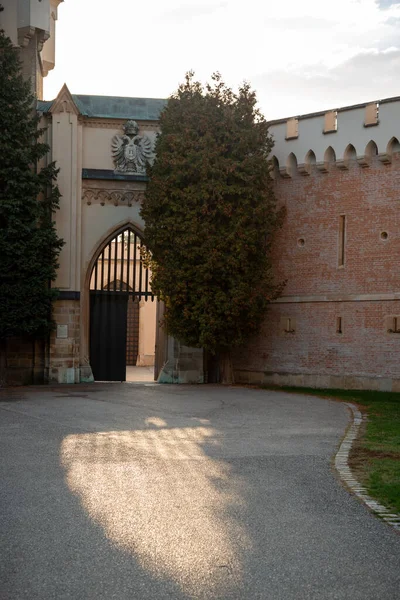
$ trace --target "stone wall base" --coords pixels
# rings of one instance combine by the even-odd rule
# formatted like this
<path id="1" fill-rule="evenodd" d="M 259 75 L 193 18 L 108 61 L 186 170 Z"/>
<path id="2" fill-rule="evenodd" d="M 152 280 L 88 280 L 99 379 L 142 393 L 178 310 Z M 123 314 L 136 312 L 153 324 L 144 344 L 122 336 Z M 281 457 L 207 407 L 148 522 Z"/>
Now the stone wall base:
<path id="1" fill-rule="evenodd" d="M 48 376 L 48 383 L 51 384 L 57 383 L 60 384 L 69 384 L 90 383 L 94 382 L 92 371 L 90 366 L 82 366 L 80 367 L 64 367 L 50 368 Z"/>
<path id="2" fill-rule="evenodd" d="M 7 367 L 6 372 L 6 380 L 3 384 L 6 383 L 7 386 L 34 385 L 39 385 L 47 383 L 47 379 L 46 375 L 45 370 L 42 365 L 38 367 Z M 2 383 L 0 381 L 0 388 Z"/>
<path id="3" fill-rule="evenodd" d="M 168 335 L 166 354 L 166 359 L 161 369 L 157 379 L 158 383 L 200 384 L 204 382 L 203 351 L 201 348 L 191 348 L 183 345 L 173 338 Z"/>
<path id="4" fill-rule="evenodd" d="M 372 377 L 365 376 L 347 375 L 340 376 L 338 375 L 313 374 L 265 372 L 245 370 L 235 370 L 235 380 L 237 383 L 250 384 L 259 384 L 279 386 L 289 386 L 332 389 L 349 389 L 400 392 L 400 379 Z"/>

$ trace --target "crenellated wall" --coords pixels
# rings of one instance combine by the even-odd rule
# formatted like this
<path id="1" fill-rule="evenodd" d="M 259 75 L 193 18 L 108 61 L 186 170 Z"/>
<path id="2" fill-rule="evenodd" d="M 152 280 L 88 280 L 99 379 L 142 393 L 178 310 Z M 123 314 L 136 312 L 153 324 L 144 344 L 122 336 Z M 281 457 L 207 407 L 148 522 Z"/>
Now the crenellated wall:
<path id="1" fill-rule="evenodd" d="M 390 163 L 393 152 L 400 151 L 400 98 L 390 98 L 381 101 L 286 119 L 270 121 L 270 130 L 275 144 L 271 154 L 273 176 L 292 177 L 295 170 L 304 175 L 308 175 L 313 164 L 320 172 L 328 172 L 333 162 L 341 169 L 346 170 L 350 161 L 356 157 L 360 167 L 367 167 L 376 154 L 382 163 Z"/>

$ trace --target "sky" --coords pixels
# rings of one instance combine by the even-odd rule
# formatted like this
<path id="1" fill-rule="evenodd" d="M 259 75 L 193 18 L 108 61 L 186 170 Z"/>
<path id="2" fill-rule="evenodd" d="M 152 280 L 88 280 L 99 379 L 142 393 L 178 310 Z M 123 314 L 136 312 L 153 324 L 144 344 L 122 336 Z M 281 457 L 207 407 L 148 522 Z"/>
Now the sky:
<path id="1" fill-rule="evenodd" d="M 74 94 L 166 98 L 174 92 L 189 70 L 195 71 L 196 78 L 203 82 L 209 81 L 213 72 L 219 71 L 227 84 L 235 89 L 244 81 L 248 81 L 256 91 L 260 109 L 268 120 L 292 116 L 400 95 L 400 3 L 393 0 L 305 0 L 244 0 L 65 0 L 59 7 L 56 41 L 56 67 L 46 78 L 44 84 L 44 99 L 53 99 L 65 82 Z"/>

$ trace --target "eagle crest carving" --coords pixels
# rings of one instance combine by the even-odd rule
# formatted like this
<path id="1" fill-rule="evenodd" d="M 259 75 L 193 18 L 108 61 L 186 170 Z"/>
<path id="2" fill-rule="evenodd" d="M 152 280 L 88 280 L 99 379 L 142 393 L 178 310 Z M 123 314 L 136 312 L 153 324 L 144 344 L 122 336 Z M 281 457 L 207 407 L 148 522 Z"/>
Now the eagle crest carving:
<path id="1" fill-rule="evenodd" d="M 123 125 L 124 135 L 115 135 L 112 139 L 112 155 L 115 167 L 115 173 L 134 174 L 146 175 L 146 164 L 150 159 L 152 155 L 152 143 L 148 136 L 144 135 L 138 135 L 139 128 L 135 120 L 129 120 Z"/>

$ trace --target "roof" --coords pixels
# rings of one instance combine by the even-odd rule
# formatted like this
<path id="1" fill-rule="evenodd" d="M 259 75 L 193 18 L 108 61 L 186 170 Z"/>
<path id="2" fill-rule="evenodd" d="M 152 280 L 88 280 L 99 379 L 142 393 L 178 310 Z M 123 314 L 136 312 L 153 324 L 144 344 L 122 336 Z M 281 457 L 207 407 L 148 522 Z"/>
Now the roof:
<path id="1" fill-rule="evenodd" d="M 37 110 L 44 113 L 48 112 L 52 105 L 53 101 L 48 101 L 38 100 L 37 103 Z"/>
<path id="2" fill-rule="evenodd" d="M 141 120 L 158 120 L 162 109 L 167 105 L 167 100 L 163 99 L 149 98 L 139 98 L 104 96 L 82 95 L 72 94 L 73 101 L 81 114 L 88 117 L 109 118 L 134 119 Z M 48 112 L 53 104 L 54 101 L 38 101 L 37 107 L 39 112 Z"/>

